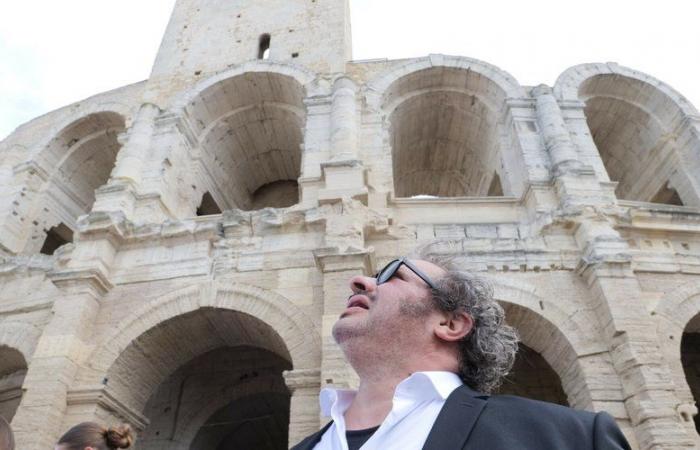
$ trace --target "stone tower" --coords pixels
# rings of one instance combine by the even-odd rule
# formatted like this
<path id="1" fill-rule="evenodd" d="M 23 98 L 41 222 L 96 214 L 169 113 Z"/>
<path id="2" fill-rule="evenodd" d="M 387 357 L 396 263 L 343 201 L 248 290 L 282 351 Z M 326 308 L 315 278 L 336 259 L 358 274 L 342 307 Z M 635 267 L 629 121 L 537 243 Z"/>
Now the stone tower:
<path id="1" fill-rule="evenodd" d="M 524 86 L 502 69 L 468 57 L 437 55 L 401 60 L 352 61 L 348 0 L 178 0 L 148 80 L 90 97 L 25 123 L 0 144 L 0 414 L 11 420 L 21 450 L 47 449 L 68 427 L 84 420 L 130 424 L 139 434 L 139 449 L 285 448 L 320 426 L 317 394 L 323 385 L 352 386 L 357 381 L 328 332 L 343 307 L 349 276 L 372 271 L 419 245 L 434 241 L 433 250 L 458 256 L 465 267 L 493 281 L 496 296 L 522 337 L 520 358 L 501 391 L 613 414 L 636 449 L 698 449 L 697 402 L 700 386 L 700 113 L 674 89 L 646 74 L 611 63 L 583 64 L 565 70 L 553 86 Z"/>

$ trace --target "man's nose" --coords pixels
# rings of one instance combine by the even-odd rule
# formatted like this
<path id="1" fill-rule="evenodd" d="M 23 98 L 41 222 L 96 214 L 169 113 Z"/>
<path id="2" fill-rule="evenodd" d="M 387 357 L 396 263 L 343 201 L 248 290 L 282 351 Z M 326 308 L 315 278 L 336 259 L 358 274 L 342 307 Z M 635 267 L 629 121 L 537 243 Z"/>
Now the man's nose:
<path id="1" fill-rule="evenodd" d="M 350 286 L 353 293 L 364 292 L 370 292 L 376 290 L 376 280 L 375 278 L 359 275 L 355 275 L 350 280 Z"/>

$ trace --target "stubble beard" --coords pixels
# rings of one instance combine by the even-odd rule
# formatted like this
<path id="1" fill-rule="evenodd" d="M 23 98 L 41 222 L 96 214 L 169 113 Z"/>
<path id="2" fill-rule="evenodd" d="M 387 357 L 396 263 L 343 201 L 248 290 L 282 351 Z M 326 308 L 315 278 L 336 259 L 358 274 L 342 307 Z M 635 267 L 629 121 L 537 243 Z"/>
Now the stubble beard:
<path id="1" fill-rule="evenodd" d="M 348 316 L 341 316 L 334 325 L 332 330 L 332 334 L 336 343 L 343 348 L 344 345 L 349 342 L 371 334 L 372 326 L 372 321 L 371 317 L 365 317 L 364 320 L 357 320 L 357 317 L 353 318 L 355 314 Z M 370 301 L 370 306 L 376 304 L 377 298 L 377 294 L 368 294 L 363 291 L 353 295 L 365 295 Z"/>
<path id="2" fill-rule="evenodd" d="M 378 320 L 377 316 L 357 317 L 348 316 L 340 319 L 333 325 L 332 334 L 335 341 L 340 347 L 349 363 L 357 370 L 359 366 L 376 365 L 385 365 L 395 358 L 404 359 L 404 353 L 414 351 L 411 338 L 412 331 L 421 324 L 423 320 L 433 309 L 428 305 L 405 299 L 400 299 L 398 315 L 387 320 Z M 369 296 L 371 305 L 375 305 L 378 299 L 376 295 L 360 294 Z"/>

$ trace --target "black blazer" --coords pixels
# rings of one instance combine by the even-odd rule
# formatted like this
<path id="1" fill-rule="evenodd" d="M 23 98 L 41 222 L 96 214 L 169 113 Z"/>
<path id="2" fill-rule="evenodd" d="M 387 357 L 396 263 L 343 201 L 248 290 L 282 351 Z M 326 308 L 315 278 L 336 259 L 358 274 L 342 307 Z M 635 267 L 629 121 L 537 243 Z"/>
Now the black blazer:
<path id="1" fill-rule="evenodd" d="M 630 450 L 629 445 L 612 417 L 605 412 L 597 413 L 578 411 L 558 405 L 512 396 L 490 396 L 478 393 L 463 384 L 449 396 L 429 434 L 422 450 Z M 306 438 L 295 446 L 292 450 L 312 450 L 329 427 L 331 422 L 320 431 Z"/>

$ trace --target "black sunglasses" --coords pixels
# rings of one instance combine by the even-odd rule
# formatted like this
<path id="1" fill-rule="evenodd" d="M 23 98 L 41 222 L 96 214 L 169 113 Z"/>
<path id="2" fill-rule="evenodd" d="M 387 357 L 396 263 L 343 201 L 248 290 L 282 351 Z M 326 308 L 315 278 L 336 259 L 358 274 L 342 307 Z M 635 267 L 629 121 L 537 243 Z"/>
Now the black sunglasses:
<path id="1" fill-rule="evenodd" d="M 424 273 L 403 256 L 390 262 L 374 276 L 377 285 L 380 285 L 390 280 L 396 273 L 401 266 L 404 265 L 424 281 L 431 289 L 437 289 L 435 283 Z"/>

